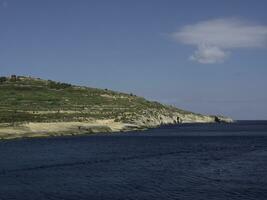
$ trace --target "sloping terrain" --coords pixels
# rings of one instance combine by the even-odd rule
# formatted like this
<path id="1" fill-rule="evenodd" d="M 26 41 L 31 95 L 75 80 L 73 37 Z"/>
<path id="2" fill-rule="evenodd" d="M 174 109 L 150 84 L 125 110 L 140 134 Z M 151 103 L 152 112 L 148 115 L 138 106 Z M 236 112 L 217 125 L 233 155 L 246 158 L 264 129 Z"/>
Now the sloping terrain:
<path id="1" fill-rule="evenodd" d="M 163 105 L 157 102 L 152 102 L 132 94 L 128 94 L 106 90 L 86 87 L 74 86 L 70 84 L 35 78 L 14 75 L 10 77 L 0 77 L 0 119 L 1 127 L 4 127 L 7 133 L 7 128 L 14 127 L 20 129 L 23 125 L 24 129 L 30 123 L 40 124 L 42 126 L 47 125 L 47 127 L 53 123 L 61 124 L 61 127 L 67 127 L 72 123 L 76 123 L 75 127 L 72 131 L 84 132 L 88 131 L 97 132 L 85 127 L 85 124 L 97 126 L 102 126 L 101 131 L 114 131 L 141 128 L 154 127 L 163 124 L 171 124 L 185 122 L 213 122 L 225 119 L 213 116 L 209 116 L 191 113 L 174 107 Z M 31 132 L 33 128 L 28 126 L 26 131 Z M 57 132 L 64 128 L 55 129 L 51 128 Z M 110 125 L 112 124 L 117 127 L 115 129 Z M 110 129 L 103 129 L 103 126 Z M 48 128 L 43 128 L 44 132 Z M 40 129 L 36 128 L 36 132 Z M 1 128 L 0 129 L 0 137 L 1 135 Z"/>

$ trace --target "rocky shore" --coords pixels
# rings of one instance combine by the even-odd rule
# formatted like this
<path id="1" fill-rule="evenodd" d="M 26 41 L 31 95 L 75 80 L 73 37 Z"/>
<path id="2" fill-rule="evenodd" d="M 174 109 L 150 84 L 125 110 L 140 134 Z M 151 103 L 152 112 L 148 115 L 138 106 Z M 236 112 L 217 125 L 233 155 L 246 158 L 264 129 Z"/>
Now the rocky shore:
<path id="1" fill-rule="evenodd" d="M 116 122 L 113 120 L 101 120 L 82 122 L 51 122 L 41 123 L 35 122 L 14 124 L 12 125 L 4 123 L 0 124 L 0 139 L 9 139 L 31 137 L 42 137 L 59 136 L 78 135 L 82 135 L 96 133 L 103 133 L 124 132 L 138 130 L 145 130 L 145 129 L 158 127 L 162 125 L 167 125 L 183 123 L 231 123 L 234 121 L 229 118 L 213 116 L 199 116 L 197 117 L 193 115 L 183 116 L 178 114 L 171 117 L 161 116 L 160 115 L 161 119 L 156 118 L 152 118 L 146 119 L 147 123 L 145 123 L 141 120 L 134 123 L 130 123 Z"/>
<path id="2" fill-rule="evenodd" d="M 210 123 L 233 122 L 232 119 L 220 116 L 203 115 L 184 110 L 171 106 L 162 104 L 158 102 L 146 100 L 145 98 L 130 94 L 112 91 L 107 89 L 101 89 L 72 85 L 70 84 L 36 78 L 12 75 L 11 77 L 0 77 L 0 139 L 4 139 L 28 137 L 37 137 L 50 136 L 69 135 L 86 134 L 104 132 L 120 132 L 153 128 L 168 124 L 189 123 Z"/>

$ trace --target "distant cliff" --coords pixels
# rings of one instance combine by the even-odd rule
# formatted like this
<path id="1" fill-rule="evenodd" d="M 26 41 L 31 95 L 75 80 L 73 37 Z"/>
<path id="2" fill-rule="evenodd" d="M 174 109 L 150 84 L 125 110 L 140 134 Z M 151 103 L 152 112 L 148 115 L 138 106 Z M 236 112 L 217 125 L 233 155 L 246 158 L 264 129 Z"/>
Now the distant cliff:
<path id="1" fill-rule="evenodd" d="M 100 89 L 76 86 L 69 84 L 36 78 L 12 75 L 11 77 L 0 77 L 0 138 L 26 137 L 54 135 L 58 135 L 75 134 L 97 132 L 107 132 L 135 130 L 156 127 L 165 124 L 188 123 L 203 123 L 226 122 L 232 122 L 232 119 L 219 116 L 211 116 L 198 114 L 182 110 L 175 107 L 164 105 L 157 102 L 153 102 L 137 96 L 113 91 L 106 89 Z"/>

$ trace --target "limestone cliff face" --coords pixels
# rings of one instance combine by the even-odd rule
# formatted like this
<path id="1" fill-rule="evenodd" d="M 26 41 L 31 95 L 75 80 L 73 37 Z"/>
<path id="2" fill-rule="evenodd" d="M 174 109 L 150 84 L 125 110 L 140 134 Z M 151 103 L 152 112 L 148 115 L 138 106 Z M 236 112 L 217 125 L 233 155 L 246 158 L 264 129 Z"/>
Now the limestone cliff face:
<path id="1" fill-rule="evenodd" d="M 131 122 L 134 124 L 141 127 L 156 127 L 162 125 L 172 124 L 187 123 L 231 123 L 234 121 L 230 118 L 229 118 L 221 116 L 217 116 L 203 115 L 192 113 L 182 113 L 173 111 L 171 112 L 166 111 L 164 112 L 154 112 L 153 114 L 141 115 L 139 116 L 134 120 Z"/>
<path id="2" fill-rule="evenodd" d="M 220 122 L 218 123 L 222 122 L 226 123 L 230 123 L 234 122 L 234 120 L 228 117 L 220 116 L 215 116 L 215 122 Z"/>

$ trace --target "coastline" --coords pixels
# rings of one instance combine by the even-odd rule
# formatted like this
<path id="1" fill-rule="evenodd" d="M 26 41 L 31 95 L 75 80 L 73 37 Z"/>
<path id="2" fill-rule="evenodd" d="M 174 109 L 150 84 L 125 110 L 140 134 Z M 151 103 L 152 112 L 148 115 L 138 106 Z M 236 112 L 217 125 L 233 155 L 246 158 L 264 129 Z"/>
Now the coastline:
<path id="1" fill-rule="evenodd" d="M 105 89 L 100 89 L 73 85 L 50 80 L 21 76 L 12 75 L 11 77 L 2 77 L 1 88 L 0 113 L 0 139 L 6 139 L 32 137 L 43 137 L 52 136 L 75 135 L 98 133 L 102 133 L 123 132 L 137 130 L 141 130 L 158 127 L 162 125 L 167 125 L 185 123 L 209 123 L 232 122 L 233 120 L 224 116 L 206 115 L 195 113 L 174 107 L 175 106 L 165 105 L 155 101 L 150 101 L 130 93 L 128 94 Z"/>
<path id="2" fill-rule="evenodd" d="M 169 123 L 149 125 L 140 125 L 128 123 L 118 122 L 113 121 L 115 120 L 93 120 L 95 121 L 75 122 L 76 121 L 70 122 L 35 122 L 23 123 L 12 125 L 5 123 L 0 123 L 0 140 L 14 139 L 19 138 L 24 138 L 47 137 L 62 136 L 85 135 L 101 133 L 110 133 L 134 131 L 140 130 L 141 131 L 146 129 L 159 127 L 163 125 L 170 125 L 192 123 L 218 123 L 215 121 L 191 121 L 180 123 Z M 221 121 L 227 123 L 231 123 L 234 121 L 226 121 Z"/>
<path id="3" fill-rule="evenodd" d="M 136 126 L 136 125 L 118 122 L 115 122 L 111 120 L 95 120 L 97 121 L 85 122 L 46 122 L 48 123 L 42 122 L 38 122 L 22 123 L 14 125 L 0 124 L 0 140 L 7 139 L 38 137 L 62 136 L 80 135 L 87 134 L 98 133 L 102 132 L 106 133 L 121 132 L 133 130 L 141 130 L 141 128 Z"/>

